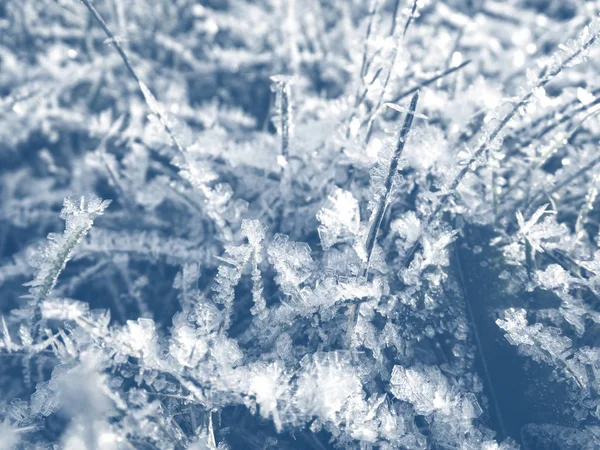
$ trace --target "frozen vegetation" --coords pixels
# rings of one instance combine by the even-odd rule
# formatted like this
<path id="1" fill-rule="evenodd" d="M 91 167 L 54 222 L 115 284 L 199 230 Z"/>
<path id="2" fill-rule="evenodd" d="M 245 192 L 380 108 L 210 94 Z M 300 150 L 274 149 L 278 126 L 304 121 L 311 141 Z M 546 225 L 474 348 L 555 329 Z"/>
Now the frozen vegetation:
<path id="1" fill-rule="evenodd" d="M 598 449 L 600 445 L 600 109 L 600 0 L 5 0 L 0 2 L 0 449 L 116 450 L 121 449 L 382 449 Z"/>

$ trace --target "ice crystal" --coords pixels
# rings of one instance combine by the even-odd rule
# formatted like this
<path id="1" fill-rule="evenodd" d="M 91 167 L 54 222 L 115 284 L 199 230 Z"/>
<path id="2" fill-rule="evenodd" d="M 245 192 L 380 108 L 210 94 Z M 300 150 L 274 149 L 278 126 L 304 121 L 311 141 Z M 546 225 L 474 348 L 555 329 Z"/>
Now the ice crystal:
<path id="1" fill-rule="evenodd" d="M 315 215 L 321 224 L 318 228 L 319 235 L 324 249 L 328 249 L 337 242 L 347 240 L 353 241 L 359 233 L 360 225 L 360 214 L 358 202 L 350 192 L 337 188 L 329 195 L 327 204 Z"/>

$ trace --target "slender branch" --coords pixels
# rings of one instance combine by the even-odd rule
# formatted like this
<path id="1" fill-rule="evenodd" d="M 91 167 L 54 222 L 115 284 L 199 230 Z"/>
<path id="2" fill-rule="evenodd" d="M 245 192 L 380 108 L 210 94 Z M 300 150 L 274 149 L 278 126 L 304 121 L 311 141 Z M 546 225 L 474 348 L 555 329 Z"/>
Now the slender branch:
<path id="1" fill-rule="evenodd" d="M 397 23 L 397 17 L 400 1 L 396 0 L 394 6 L 394 8 L 392 14 L 392 20 L 389 35 L 392 36 L 394 35 Z"/>
<path id="2" fill-rule="evenodd" d="M 280 87 L 281 103 L 280 107 L 281 135 L 281 156 L 287 160 L 288 156 L 290 133 L 290 110 L 289 87 L 289 83 L 285 82 L 282 82 Z"/>
<path id="3" fill-rule="evenodd" d="M 527 147 L 533 142 L 539 140 L 547 134 L 559 126 L 567 122 L 580 113 L 591 110 L 600 103 L 600 97 L 596 97 L 600 94 L 600 88 L 591 92 L 597 99 L 586 105 L 581 105 L 569 113 L 567 113 L 568 108 L 580 102 L 577 99 L 570 102 L 565 105 L 557 111 L 553 110 L 550 114 L 552 116 L 549 120 L 547 114 L 526 127 L 521 127 L 513 132 L 513 136 L 521 136 L 527 131 L 535 128 L 545 119 L 547 119 L 545 126 L 519 143 L 514 149 L 507 151 L 506 156 L 508 158 L 514 156 L 519 153 L 519 149 Z"/>
<path id="4" fill-rule="evenodd" d="M 396 62 L 396 57 L 397 57 L 399 45 L 397 41 L 394 46 L 392 54 L 390 58 L 390 67 L 385 78 L 379 98 L 367 125 L 367 129 L 365 137 L 365 143 L 369 142 L 372 134 L 373 126 L 376 117 L 381 107 L 383 100 L 385 94 Z M 390 37 L 394 37 L 396 26 L 396 17 L 399 4 L 399 0 L 396 0 L 394 8 L 394 15 L 390 32 Z"/>
<path id="5" fill-rule="evenodd" d="M 589 214 L 593 209 L 593 205 L 598 193 L 598 183 L 600 178 L 600 174 L 595 173 L 590 183 L 587 195 L 586 194 L 585 202 L 580 211 L 577 218 L 575 226 L 575 241 L 573 245 L 575 246 L 578 242 L 584 235 L 584 228 L 586 219 Z"/>
<path id="6" fill-rule="evenodd" d="M 82 2 L 90 12 L 103 29 L 105 33 L 109 38 L 124 62 L 128 70 L 134 79 L 139 83 L 140 79 L 133 68 L 128 58 L 118 40 L 110 29 L 107 24 L 99 13 L 89 0 L 81 0 Z"/>

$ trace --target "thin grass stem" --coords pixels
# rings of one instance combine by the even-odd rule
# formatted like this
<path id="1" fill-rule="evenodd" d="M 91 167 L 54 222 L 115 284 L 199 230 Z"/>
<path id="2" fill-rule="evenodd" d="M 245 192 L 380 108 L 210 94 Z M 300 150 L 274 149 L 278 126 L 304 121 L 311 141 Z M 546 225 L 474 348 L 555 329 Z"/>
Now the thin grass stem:
<path id="1" fill-rule="evenodd" d="M 368 233 L 365 244 L 366 256 L 366 260 L 361 271 L 361 278 L 366 279 L 368 275 L 369 266 L 378 233 L 386 210 L 391 200 L 394 176 L 397 172 L 400 158 L 404 148 L 408 134 L 411 128 L 418 101 L 419 95 L 417 91 L 412 97 L 409 109 L 407 113 L 399 135 L 398 142 L 393 156 L 384 183 L 384 193 L 379 200 L 372 214 Z M 349 307 L 348 314 L 347 341 L 351 344 L 351 339 L 356 325 L 358 304 L 354 303 Z"/>
<path id="2" fill-rule="evenodd" d="M 408 112 L 400 132 L 399 139 L 384 182 L 384 187 L 385 193 L 381 198 L 373 211 L 370 226 L 365 245 L 367 260 L 362 273 L 363 277 L 367 276 L 368 268 L 376 239 L 378 233 L 386 210 L 391 200 L 394 175 L 397 173 L 400 158 L 402 154 L 408 134 L 411 128 L 418 101 L 419 95 L 417 91 L 412 97 Z"/>
<path id="3" fill-rule="evenodd" d="M 446 69 L 427 79 L 421 82 L 416 86 L 412 88 L 406 90 L 397 95 L 391 102 L 393 103 L 397 103 L 404 98 L 410 95 L 424 87 L 426 87 L 439 80 L 469 65 L 473 61 L 467 60 L 454 67 Z"/>
<path id="4" fill-rule="evenodd" d="M 162 112 L 156 108 L 154 96 L 149 89 L 141 80 L 134 69 L 128 57 L 114 34 L 110 29 L 100 14 L 89 0 L 81 0 L 82 2 L 102 28 L 119 54 L 130 74 L 137 83 L 139 88 L 142 93 L 147 104 L 153 113 L 157 114 L 163 127 L 179 152 L 185 157 L 185 152 L 183 147 L 175 135 Z"/>
<path id="5" fill-rule="evenodd" d="M 406 36 L 408 30 L 415 16 L 415 13 L 417 8 L 418 0 L 414 0 L 412 6 L 411 11 L 404 28 L 402 36 Z M 397 9 L 397 5 L 396 3 L 396 7 Z"/>

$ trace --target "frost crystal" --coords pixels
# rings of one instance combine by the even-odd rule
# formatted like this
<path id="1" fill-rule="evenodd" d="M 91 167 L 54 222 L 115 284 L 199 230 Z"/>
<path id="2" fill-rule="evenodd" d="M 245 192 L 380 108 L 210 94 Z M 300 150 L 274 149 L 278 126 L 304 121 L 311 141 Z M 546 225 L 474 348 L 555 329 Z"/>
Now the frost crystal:
<path id="1" fill-rule="evenodd" d="M 266 302 L 263 296 L 263 289 L 261 273 L 259 267 L 262 260 L 262 241 L 265 239 L 266 227 L 256 220 L 243 220 L 241 227 L 242 232 L 246 237 L 252 249 L 251 263 L 252 265 L 252 281 L 253 283 L 252 294 L 255 305 L 252 310 L 252 313 L 264 319 L 267 313 L 266 308 Z"/>
<path id="2" fill-rule="evenodd" d="M 358 201 L 354 197 L 352 193 L 336 187 L 333 192 L 328 196 L 328 200 L 326 205 L 320 209 L 316 216 L 321 224 L 318 228 L 319 234 L 323 248 L 327 250 L 333 245 L 340 241 L 356 239 L 359 232 L 360 222 L 360 217 Z"/>
<path id="3" fill-rule="evenodd" d="M 390 381 L 392 394 L 397 398 L 412 404 L 417 414 L 426 416 L 433 420 L 432 426 L 439 434 L 441 441 L 454 442 L 457 436 L 470 432 L 473 428 L 472 422 L 482 414 L 482 409 L 473 395 L 463 395 L 454 387 L 450 383 L 437 367 L 425 366 L 410 368 L 405 368 L 398 366 L 394 366 Z"/>
<path id="4" fill-rule="evenodd" d="M 356 373 L 350 370 L 351 364 L 341 355 L 335 353 L 331 354 L 318 354 L 313 358 L 304 360 L 303 369 L 298 381 L 297 400 L 298 407 L 306 414 L 317 417 L 323 421 L 330 421 L 336 423 L 344 419 L 344 411 L 353 409 L 353 405 L 363 397 L 362 384 Z"/>
<path id="5" fill-rule="evenodd" d="M 283 368 L 279 363 L 264 364 L 262 363 L 251 366 L 248 381 L 248 393 L 254 397 L 259 407 L 261 416 L 265 418 L 271 417 L 277 430 L 281 432 L 282 426 L 282 422 L 278 410 L 278 401 L 285 393 L 288 387 L 287 385 L 289 378 L 285 373 Z"/>
<path id="6" fill-rule="evenodd" d="M 140 319 L 136 321 L 127 321 L 127 324 L 115 338 L 119 346 L 119 350 L 125 354 L 144 359 L 144 360 L 150 367 L 155 366 L 159 363 L 159 358 L 157 340 L 154 321 L 150 319 Z"/>
<path id="7" fill-rule="evenodd" d="M 278 234 L 273 239 L 267 251 L 270 261 L 278 272 L 277 280 L 284 291 L 292 291 L 297 289 L 301 283 L 305 281 L 311 276 L 314 265 L 311 255 L 311 250 L 308 244 L 294 242 L 290 241 L 288 236 Z"/>
<path id="8" fill-rule="evenodd" d="M 174 317 L 173 322 L 173 332 L 170 341 L 169 350 L 169 354 L 174 357 L 178 363 L 185 367 L 196 367 L 200 361 L 205 356 L 208 351 L 208 343 L 203 339 L 201 330 L 197 330 L 195 327 L 188 323 L 186 319 L 181 314 Z"/>

